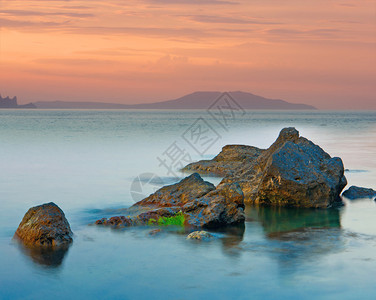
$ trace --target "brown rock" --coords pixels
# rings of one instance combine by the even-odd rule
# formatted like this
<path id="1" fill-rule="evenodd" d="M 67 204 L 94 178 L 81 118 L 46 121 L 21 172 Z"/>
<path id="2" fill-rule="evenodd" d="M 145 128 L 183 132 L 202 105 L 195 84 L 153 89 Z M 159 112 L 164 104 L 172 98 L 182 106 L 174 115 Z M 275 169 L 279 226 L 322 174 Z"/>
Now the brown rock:
<path id="1" fill-rule="evenodd" d="M 149 232 L 148 234 L 152 236 L 154 236 L 159 234 L 163 231 L 162 230 L 158 228 L 159 229 L 154 229 Z"/>
<path id="2" fill-rule="evenodd" d="M 215 237 L 210 233 L 206 231 L 194 231 L 187 236 L 187 240 L 195 240 L 206 241 L 211 239 Z"/>
<path id="3" fill-rule="evenodd" d="M 28 210 L 20 224 L 14 236 L 28 246 L 33 246 L 54 247 L 66 245 L 72 242 L 72 232 L 63 211 L 55 204 L 53 202 L 34 207 Z"/>
<path id="4" fill-rule="evenodd" d="M 211 160 L 203 160 L 189 164 L 181 170 L 187 172 L 193 171 L 202 174 L 207 174 L 221 176 L 227 176 L 232 174 L 238 169 L 242 167 L 246 164 L 249 164 L 259 157 L 264 150 L 252 146 L 238 145 L 226 145 L 218 155 Z"/>
<path id="5" fill-rule="evenodd" d="M 133 216 L 127 216 L 113 217 L 109 219 L 100 219 L 95 223 L 99 225 L 121 226 L 148 225 L 163 223 L 170 223 L 174 224 L 181 221 L 186 226 L 212 228 L 238 224 L 244 222 L 244 197 L 241 188 L 237 183 L 233 184 L 223 185 L 220 189 L 216 189 L 211 183 L 204 181 L 196 172 L 175 184 L 164 187 L 148 197 L 132 206 L 129 211 Z M 162 218 L 166 222 L 159 222 Z M 135 213 L 136 208 L 139 212 Z"/>
<path id="6" fill-rule="evenodd" d="M 244 193 L 246 202 L 280 206 L 310 207 L 321 208 L 325 208 L 337 204 L 341 201 L 339 196 L 346 183 L 343 164 L 341 159 L 337 157 L 333 158 L 319 147 L 303 137 L 299 137 L 299 132 L 294 128 L 285 128 L 281 132 L 277 140 L 251 164 L 245 166 L 232 175 L 225 177 L 220 185 L 235 182 L 239 183 Z"/>
<path id="7" fill-rule="evenodd" d="M 203 180 L 198 174 L 192 174 L 179 182 L 179 183 L 168 186 L 163 187 L 148 197 L 136 203 L 134 206 L 154 206 L 163 207 L 182 206 L 187 203 L 192 201 L 196 198 L 199 198 L 211 191 L 215 190 L 215 186 L 212 184 Z"/>

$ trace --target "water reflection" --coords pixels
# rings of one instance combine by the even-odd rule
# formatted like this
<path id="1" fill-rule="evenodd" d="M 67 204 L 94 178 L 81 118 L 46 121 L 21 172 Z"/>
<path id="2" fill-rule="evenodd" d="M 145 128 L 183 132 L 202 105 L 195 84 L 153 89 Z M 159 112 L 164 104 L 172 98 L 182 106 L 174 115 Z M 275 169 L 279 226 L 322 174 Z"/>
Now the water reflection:
<path id="1" fill-rule="evenodd" d="M 293 273 L 303 265 L 307 263 L 313 263 L 320 257 L 325 256 L 331 253 L 342 251 L 345 245 L 340 219 L 340 210 L 336 209 L 301 209 L 251 206 L 246 208 L 247 221 L 257 221 L 262 227 L 266 238 L 266 244 L 261 246 L 258 250 L 267 252 L 272 258 L 276 259 L 281 273 Z"/>
<path id="2" fill-rule="evenodd" d="M 292 235 L 287 233 L 301 232 L 308 228 L 341 228 L 340 217 L 340 211 L 337 209 L 316 209 L 294 208 L 273 207 L 251 206 L 246 207 L 246 215 L 247 221 L 256 221 L 261 224 L 265 233 L 268 238 L 273 238 L 277 239 Z"/>
<path id="3" fill-rule="evenodd" d="M 219 229 L 220 230 L 212 231 L 212 232 L 221 234 L 221 238 L 220 240 L 222 244 L 223 253 L 228 256 L 237 257 L 241 255 L 240 247 L 242 242 L 244 238 L 245 230 L 245 224 L 238 224 L 240 225 L 231 226 Z"/>
<path id="4" fill-rule="evenodd" d="M 42 247 L 33 247 L 24 245 L 20 242 L 16 241 L 17 245 L 20 250 L 26 257 L 30 258 L 32 262 L 39 265 L 44 267 L 55 268 L 59 268 L 63 261 L 66 256 L 70 246 L 61 246 L 54 249 L 50 248 Z"/>

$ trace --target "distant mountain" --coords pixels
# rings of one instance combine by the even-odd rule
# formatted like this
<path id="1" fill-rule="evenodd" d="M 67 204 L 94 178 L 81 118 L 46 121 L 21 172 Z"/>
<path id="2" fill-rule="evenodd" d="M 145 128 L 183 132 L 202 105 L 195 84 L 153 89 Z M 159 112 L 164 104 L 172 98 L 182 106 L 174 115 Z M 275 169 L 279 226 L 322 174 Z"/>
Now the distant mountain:
<path id="1" fill-rule="evenodd" d="M 129 105 L 112 103 L 90 102 L 66 102 L 62 101 L 46 102 L 35 102 L 36 108 L 53 109 L 208 109 L 223 93 L 215 91 L 211 92 L 204 91 L 202 92 L 195 92 L 176 99 L 165 101 L 150 103 Z M 286 101 L 278 99 L 269 99 L 249 93 L 238 91 L 234 92 L 228 92 L 229 96 L 235 101 L 237 105 L 244 109 L 264 109 L 287 110 L 311 110 L 316 108 L 311 105 L 290 103 Z"/>
<path id="2" fill-rule="evenodd" d="M 173 100 L 166 101 L 147 104 L 143 104 L 133 105 L 132 108 L 153 109 L 208 109 L 223 93 L 214 91 L 216 92 L 195 92 Z M 235 100 L 238 105 L 244 109 L 316 109 L 315 107 L 303 104 L 295 104 L 280 100 L 269 99 L 249 93 L 238 91 L 234 92 L 229 92 L 230 97 Z"/>
<path id="3" fill-rule="evenodd" d="M 0 109 L 5 108 L 36 108 L 36 106 L 32 103 L 27 104 L 23 105 L 18 105 L 17 101 L 17 97 L 9 98 L 10 97 L 3 98 L 0 94 Z"/>

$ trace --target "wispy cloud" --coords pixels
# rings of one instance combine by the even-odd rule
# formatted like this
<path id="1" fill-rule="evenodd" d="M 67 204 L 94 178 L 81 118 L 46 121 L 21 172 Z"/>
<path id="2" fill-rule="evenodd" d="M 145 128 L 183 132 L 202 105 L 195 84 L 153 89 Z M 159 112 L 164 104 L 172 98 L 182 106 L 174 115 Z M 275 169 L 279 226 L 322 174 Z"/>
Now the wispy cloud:
<path id="1" fill-rule="evenodd" d="M 42 28 L 48 29 L 52 29 L 66 25 L 70 22 L 69 21 L 63 22 L 38 22 L 28 21 L 12 20 L 4 18 L 0 18 L 0 27 L 5 28 L 14 28 L 25 29 L 38 30 Z"/>
<path id="2" fill-rule="evenodd" d="M 150 2 L 156 4 L 165 4 L 172 5 L 170 4 L 190 5 L 235 5 L 240 3 L 234 1 L 216 0 L 146 0 L 146 2 Z"/>
<path id="3" fill-rule="evenodd" d="M 202 37 L 212 35 L 207 32 L 203 30 L 188 28 L 161 27 L 129 27 L 95 26 L 92 27 L 88 26 L 77 27 L 73 26 L 68 26 L 63 30 L 66 32 L 76 34 L 107 35 L 105 34 L 116 35 L 120 35 L 129 34 L 141 36 L 164 37 L 188 37 L 194 39 L 199 39 Z"/>
<path id="4" fill-rule="evenodd" d="M 92 17 L 95 15 L 88 13 L 84 13 L 64 12 L 42 12 L 38 11 L 20 10 L 0 10 L 0 14 L 10 16 L 20 17 L 25 16 L 59 16 L 72 17 L 83 18 Z"/>
<path id="5" fill-rule="evenodd" d="M 202 23 L 212 23 L 233 24 L 280 24 L 282 23 L 257 19 L 245 18 L 239 18 L 222 16 L 212 15 L 184 15 L 182 16 L 188 18 L 191 20 Z"/>
<path id="6" fill-rule="evenodd" d="M 341 30 L 332 28 L 318 29 L 306 30 L 288 29 L 276 28 L 278 29 L 274 29 L 266 30 L 267 34 L 271 35 L 276 38 L 281 39 L 293 39 L 316 38 L 333 38 L 337 36 L 339 36 L 337 35 L 343 31 Z"/>

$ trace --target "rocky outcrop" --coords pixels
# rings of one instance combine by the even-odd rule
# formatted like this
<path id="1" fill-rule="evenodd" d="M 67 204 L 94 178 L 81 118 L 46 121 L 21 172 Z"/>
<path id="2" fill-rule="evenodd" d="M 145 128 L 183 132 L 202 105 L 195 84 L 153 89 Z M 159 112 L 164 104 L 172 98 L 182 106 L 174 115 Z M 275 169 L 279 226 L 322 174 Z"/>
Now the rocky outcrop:
<path id="1" fill-rule="evenodd" d="M 17 239 L 27 246 L 55 247 L 67 245 L 71 243 L 73 234 L 70 228 L 70 226 L 62 210 L 55 204 L 53 202 L 30 208 L 23 218 L 14 236 Z"/>
<path id="2" fill-rule="evenodd" d="M 35 109 L 37 108 L 36 105 L 35 105 L 32 103 L 27 103 L 29 104 L 20 105 L 19 104 L 17 108 L 28 109 Z"/>
<path id="3" fill-rule="evenodd" d="M 257 159 L 264 150 L 252 146 L 238 145 L 226 145 L 218 155 L 211 160 L 203 160 L 189 164 L 182 169 L 182 171 L 187 172 L 193 171 L 201 174 L 205 174 L 221 176 L 225 176 L 232 175 L 235 171 L 244 166 L 244 164 L 248 164 Z"/>
<path id="4" fill-rule="evenodd" d="M 372 198 L 376 196 L 376 191 L 370 188 L 366 188 L 354 186 L 352 186 L 341 194 L 343 196 L 351 200 L 353 200 L 363 198 Z"/>
<path id="5" fill-rule="evenodd" d="M 212 184 L 203 180 L 196 172 L 175 184 L 161 188 L 153 194 L 132 206 L 132 207 L 124 212 L 126 216 L 117 216 L 107 219 L 106 218 L 96 221 L 96 225 L 108 225 L 117 227 L 122 226 L 149 225 L 177 225 L 194 227 L 199 228 L 215 228 L 230 225 L 238 224 L 244 222 L 244 196 L 240 187 L 237 183 L 223 184 L 221 188 L 217 188 Z"/>
<path id="6" fill-rule="evenodd" d="M 17 97 L 10 98 L 8 97 L 2 98 L 0 94 L 0 108 L 36 108 L 36 107 L 33 103 L 29 103 L 24 105 L 18 105 L 17 101 Z"/>
<path id="7" fill-rule="evenodd" d="M 206 231 L 194 231 L 188 235 L 186 239 L 189 240 L 194 240 L 207 241 L 214 238 L 214 235 Z"/>
<path id="8" fill-rule="evenodd" d="M 266 150 L 261 150 L 259 155 L 243 161 L 242 167 L 229 170 L 227 175 L 216 189 L 220 189 L 224 185 L 238 183 L 244 194 L 245 202 L 278 206 L 325 208 L 342 203 L 339 195 L 347 183 L 344 173 L 344 167 L 341 159 L 337 157 L 333 158 L 318 146 L 305 138 L 299 136 L 299 132 L 294 128 L 284 128 L 280 133 L 276 141 Z"/>
<path id="9" fill-rule="evenodd" d="M 11 98 L 7 97 L 3 98 L 0 94 L 0 108 L 17 108 L 18 106 L 17 101 L 17 97 L 15 97 Z"/>

